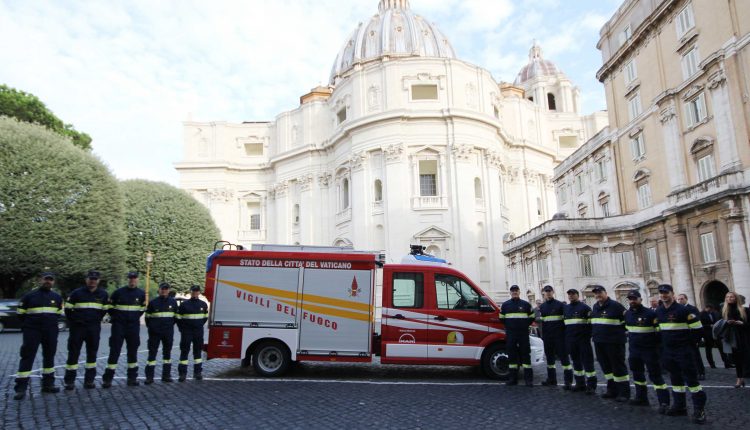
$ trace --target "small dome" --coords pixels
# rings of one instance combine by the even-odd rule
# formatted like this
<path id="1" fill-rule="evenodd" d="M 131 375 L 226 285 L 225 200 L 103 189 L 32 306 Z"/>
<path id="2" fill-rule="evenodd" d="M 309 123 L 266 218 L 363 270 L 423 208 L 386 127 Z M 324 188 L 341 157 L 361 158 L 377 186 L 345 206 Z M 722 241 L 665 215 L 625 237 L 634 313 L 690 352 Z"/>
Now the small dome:
<path id="1" fill-rule="evenodd" d="M 555 76 L 562 73 L 553 62 L 543 59 L 542 54 L 542 50 L 536 41 L 535 41 L 529 52 L 529 63 L 523 67 L 517 76 L 514 84 L 519 85 L 537 77 L 550 76 Z"/>
<path id="2" fill-rule="evenodd" d="M 433 25 L 420 16 L 413 13 L 410 9 L 409 0 L 380 0 L 378 8 L 379 12 L 371 18 L 367 24 L 360 23 L 351 35 L 337 56 L 330 75 L 330 84 L 334 83 L 336 77 L 343 75 L 356 64 L 386 56 L 395 57 L 424 57 L 455 58 L 454 50 L 445 36 Z"/>

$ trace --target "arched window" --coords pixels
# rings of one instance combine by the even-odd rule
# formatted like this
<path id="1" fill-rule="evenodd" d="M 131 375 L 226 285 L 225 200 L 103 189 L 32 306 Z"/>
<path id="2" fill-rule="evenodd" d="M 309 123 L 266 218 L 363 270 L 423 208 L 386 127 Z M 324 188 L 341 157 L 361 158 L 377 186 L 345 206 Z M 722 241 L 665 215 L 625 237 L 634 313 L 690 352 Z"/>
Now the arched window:
<path id="1" fill-rule="evenodd" d="M 549 110 L 555 111 L 556 110 L 556 99 L 554 94 L 550 93 L 548 93 L 547 96 L 548 106 Z"/>
<path id="2" fill-rule="evenodd" d="M 431 245 L 426 248 L 425 252 L 430 255 L 434 256 L 438 258 L 442 258 L 442 255 L 440 247 L 436 245 Z"/>
<path id="3" fill-rule="evenodd" d="M 382 183 L 380 179 L 376 179 L 374 185 L 374 200 L 377 202 L 381 202 L 383 198 L 382 189 Z"/>
<path id="4" fill-rule="evenodd" d="M 482 199 L 483 197 L 482 186 L 480 178 L 475 178 L 474 183 L 475 198 L 478 199 Z"/>
<path id="5" fill-rule="evenodd" d="M 537 211 L 538 217 L 542 217 L 543 215 L 542 200 L 541 198 L 537 198 Z"/>
<path id="6" fill-rule="evenodd" d="M 342 210 L 348 209 L 350 207 L 349 194 L 349 179 L 345 177 L 342 181 L 342 197 L 341 195 Z"/>
<path id="7" fill-rule="evenodd" d="M 484 223 L 480 222 L 478 223 L 477 224 L 477 243 L 479 247 L 487 247 L 487 238 L 486 231 Z"/>

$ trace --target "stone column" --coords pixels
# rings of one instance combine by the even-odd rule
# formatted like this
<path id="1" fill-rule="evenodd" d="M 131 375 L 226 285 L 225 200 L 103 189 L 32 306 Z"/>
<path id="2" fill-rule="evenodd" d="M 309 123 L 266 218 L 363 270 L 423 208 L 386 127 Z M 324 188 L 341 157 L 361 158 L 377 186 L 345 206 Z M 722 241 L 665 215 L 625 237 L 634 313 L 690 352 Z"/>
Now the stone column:
<path id="1" fill-rule="evenodd" d="M 667 230 L 667 234 L 669 249 L 672 285 L 676 294 L 686 294 L 690 303 L 696 303 L 692 277 L 690 256 L 687 242 L 686 229 L 685 225 L 681 224 L 673 224 L 668 226 Z"/>
<path id="2" fill-rule="evenodd" d="M 672 101 L 668 107 L 660 112 L 660 119 L 662 126 L 664 144 L 666 151 L 666 158 L 670 164 L 669 172 L 670 190 L 674 192 L 686 187 L 686 171 L 684 159 L 684 155 L 685 151 L 682 147 L 680 131 L 679 126 L 677 121 L 676 108 Z"/>
<path id="3" fill-rule="evenodd" d="M 742 228 L 744 217 L 741 212 L 737 210 L 733 210 L 731 214 L 725 217 L 728 229 L 729 255 L 732 282 L 735 292 L 750 299 L 750 263 L 745 245 L 746 243 L 746 238 Z"/>
<path id="4" fill-rule="evenodd" d="M 741 163 L 738 154 L 735 130 L 731 113 L 730 98 L 725 71 L 721 69 L 710 77 L 708 85 L 712 96 L 718 148 L 718 159 L 721 173 L 734 170 L 739 167 Z"/>

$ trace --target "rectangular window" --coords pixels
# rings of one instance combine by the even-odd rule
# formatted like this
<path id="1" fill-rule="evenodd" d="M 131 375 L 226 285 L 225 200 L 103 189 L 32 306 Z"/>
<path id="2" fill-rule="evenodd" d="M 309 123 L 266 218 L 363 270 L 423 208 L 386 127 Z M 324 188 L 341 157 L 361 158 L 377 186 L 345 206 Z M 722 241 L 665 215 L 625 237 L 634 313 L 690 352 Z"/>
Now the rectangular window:
<path id="1" fill-rule="evenodd" d="M 578 194 L 582 194 L 584 190 L 585 182 L 583 173 L 579 173 L 579 174 L 575 176 L 575 182 L 576 190 Z"/>
<path id="2" fill-rule="evenodd" d="M 420 195 L 423 196 L 438 196 L 437 181 L 437 160 L 421 160 L 419 163 Z"/>
<path id="3" fill-rule="evenodd" d="M 525 274 L 525 280 L 527 284 L 528 284 L 532 283 L 534 279 L 533 274 L 533 266 L 531 262 L 527 260 L 527 261 L 524 266 Z"/>
<path id="4" fill-rule="evenodd" d="M 632 29 L 631 25 L 627 25 L 620 34 L 619 38 L 620 46 L 624 45 L 627 42 L 632 38 Z"/>
<path id="5" fill-rule="evenodd" d="M 546 257 L 537 260 L 539 279 L 540 281 L 549 279 L 548 262 L 548 257 Z"/>
<path id="6" fill-rule="evenodd" d="M 586 277 L 593 277 L 595 273 L 594 268 L 594 264 L 593 260 L 594 256 L 591 254 L 583 254 L 579 256 L 580 270 L 581 276 Z"/>
<path id="7" fill-rule="evenodd" d="M 250 230 L 260 230 L 261 226 L 260 225 L 260 203 L 256 202 L 247 203 L 247 207 L 249 218 L 249 222 Z"/>
<path id="8" fill-rule="evenodd" d="M 566 188 L 565 186 L 561 186 L 559 189 L 559 199 L 561 204 L 563 204 L 567 203 L 567 195 Z"/>
<path id="9" fill-rule="evenodd" d="M 700 235 L 701 249 L 704 263 L 712 263 L 718 261 L 716 251 L 714 237 L 714 233 L 713 232 Z"/>
<path id="10" fill-rule="evenodd" d="M 634 161 L 640 160 L 641 158 L 645 157 L 645 144 L 643 134 L 639 134 L 631 140 L 631 149 L 632 157 Z"/>
<path id="11" fill-rule="evenodd" d="M 647 183 L 640 185 L 637 189 L 639 208 L 644 209 L 650 207 L 652 204 L 652 199 L 651 195 L 650 184 Z"/>
<path id="12" fill-rule="evenodd" d="M 680 11 L 677 16 L 675 20 L 676 24 L 677 35 L 679 39 L 683 36 L 691 29 L 695 26 L 694 18 L 692 10 L 691 4 L 688 4 L 685 8 Z"/>
<path id="13" fill-rule="evenodd" d="M 578 138 L 575 136 L 563 136 L 559 137 L 559 144 L 561 148 L 577 148 L 578 146 Z"/>
<path id="14" fill-rule="evenodd" d="M 595 173 L 597 180 L 602 181 L 606 180 L 607 178 L 607 165 L 606 160 L 601 160 L 597 161 L 595 165 Z"/>
<path id="15" fill-rule="evenodd" d="M 625 82 L 626 86 L 631 84 L 632 82 L 636 80 L 637 76 L 637 72 L 635 60 L 631 60 L 625 67 L 624 70 Z"/>
<path id="16" fill-rule="evenodd" d="M 392 290 L 393 298 L 393 306 L 396 308 L 423 308 L 423 303 L 424 291 L 423 274 L 419 273 L 394 273 Z"/>
<path id="17" fill-rule="evenodd" d="M 618 252 L 614 253 L 614 262 L 615 272 L 620 276 L 630 275 L 633 271 L 633 251 L 627 251 L 625 252 Z"/>
<path id="18" fill-rule="evenodd" d="M 453 310 L 477 310 L 479 306 L 479 294 L 469 285 L 463 280 L 455 276 L 435 274 L 435 283 L 438 309 Z"/>
<path id="19" fill-rule="evenodd" d="M 682 64 L 683 76 L 686 80 L 695 75 L 699 70 L 699 61 L 698 50 L 695 46 L 682 57 Z"/>
<path id="20" fill-rule="evenodd" d="M 437 85 L 433 84 L 419 84 L 415 85 L 412 85 L 411 90 L 412 100 L 438 100 L 438 89 Z"/>
<path id="21" fill-rule="evenodd" d="M 347 112 L 346 107 L 345 107 L 338 111 L 337 115 L 338 123 L 340 124 L 347 120 Z"/>
<path id="22" fill-rule="evenodd" d="M 261 143 L 249 143 L 244 145 L 245 152 L 246 156 L 262 156 L 263 154 L 263 144 Z"/>
<path id="23" fill-rule="evenodd" d="M 698 159 L 698 174 L 699 182 L 705 181 L 715 176 L 715 171 L 713 158 L 712 154 L 708 154 Z"/>
<path id="24" fill-rule="evenodd" d="M 641 114 L 642 110 L 640 94 L 636 93 L 633 97 L 628 100 L 628 110 L 629 108 L 630 121 L 633 121 L 635 119 Z"/>
<path id="25" fill-rule="evenodd" d="M 698 96 L 687 102 L 685 106 L 688 126 L 692 127 L 702 122 L 707 118 L 707 111 L 706 106 L 705 95 L 702 91 Z"/>
<path id="26" fill-rule="evenodd" d="M 604 217 L 609 217 L 610 215 L 609 203 L 607 202 L 605 202 L 601 204 L 602 213 Z"/>
<path id="27" fill-rule="evenodd" d="M 654 272 L 658 272 L 659 270 L 657 255 L 657 247 L 650 247 L 646 249 L 646 271 L 651 273 Z"/>

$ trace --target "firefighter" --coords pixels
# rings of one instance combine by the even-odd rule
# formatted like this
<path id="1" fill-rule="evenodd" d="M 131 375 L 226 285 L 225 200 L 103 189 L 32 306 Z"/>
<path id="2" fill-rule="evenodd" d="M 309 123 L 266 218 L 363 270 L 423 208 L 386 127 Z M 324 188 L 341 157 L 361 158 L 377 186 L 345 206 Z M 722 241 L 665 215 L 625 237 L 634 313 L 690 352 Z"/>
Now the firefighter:
<path id="1" fill-rule="evenodd" d="M 188 357 L 192 345 L 193 350 L 193 357 L 194 361 L 193 374 L 194 379 L 198 380 L 202 380 L 202 363 L 203 329 L 208 317 L 208 304 L 199 298 L 201 291 L 199 286 L 195 285 L 190 288 L 191 294 L 191 298 L 182 302 L 179 307 L 177 315 L 177 324 L 181 335 L 180 346 L 180 359 L 178 367 L 179 382 L 183 382 L 187 379 Z"/>
<path id="2" fill-rule="evenodd" d="M 138 272 L 131 272 L 127 273 L 128 285 L 118 289 L 110 296 L 109 309 L 112 323 L 111 334 L 109 341 L 110 348 L 107 368 L 103 376 L 103 388 L 111 387 L 123 343 L 126 343 L 127 351 L 127 386 L 138 386 L 138 366 L 137 355 L 140 342 L 140 317 L 144 313 L 146 304 L 144 291 L 138 288 Z"/>
<path id="3" fill-rule="evenodd" d="M 148 358 L 145 370 L 146 379 L 145 384 L 149 385 L 154 382 L 154 378 L 156 362 L 156 358 L 160 343 L 162 346 L 162 382 L 173 382 L 171 375 L 171 352 L 173 343 L 175 318 L 177 310 L 177 303 L 175 299 L 170 296 L 170 285 L 164 282 L 159 285 L 159 296 L 149 302 L 146 312 L 146 323 L 148 330 Z"/>
<path id="4" fill-rule="evenodd" d="M 630 390 L 628 369 L 626 365 L 625 346 L 627 339 L 624 322 L 625 309 L 623 305 L 609 298 L 605 288 L 599 284 L 591 288 L 597 301 L 593 306 L 591 314 L 592 336 L 594 342 L 597 360 L 607 380 L 607 389 L 601 398 L 610 399 L 615 399 L 619 402 L 628 402 L 630 397 Z"/>
<path id="5" fill-rule="evenodd" d="M 510 287 L 511 299 L 503 303 L 500 312 L 500 317 L 504 322 L 506 333 L 506 344 L 508 349 L 510 374 L 507 385 L 518 385 L 518 377 L 519 367 L 523 367 L 525 384 L 529 387 L 533 387 L 533 371 L 531 366 L 529 332 L 529 328 L 534 319 L 534 313 L 530 304 L 526 301 L 520 299 L 520 289 L 516 284 Z"/>
<path id="6" fill-rule="evenodd" d="M 547 361 L 547 380 L 541 383 L 545 386 L 557 386 L 556 359 L 560 360 L 564 373 L 564 390 L 571 390 L 573 379 L 573 368 L 570 364 L 569 357 L 565 344 L 564 304 L 554 298 L 554 290 L 552 286 L 546 285 L 542 290 L 544 301 L 539 307 L 539 310 L 543 328 L 542 333 L 545 354 Z"/>
<path id="7" fill-rule="evenodd" d="M 698 380 L 692 349 L 695 328 L 701 325 L 700 320 L 684 306 L 676 302 L 672 286 L 664 283 L 658 287 L 662 303 L 657 309 L 656 314 L 659 325 L 662 351 L 662 365 L 669 372 L 672 386 L 672 406 L 668 408 L 660 404 L 659 413 L 671 416 L 687 416 L 686 397 L 686 385 L 691 394 L 691 399 L 693 406 L 693 421 L 700 424 L 705 423 L 706 419 L 705 407 L 707 396 Z"/>
<path id="8" fill-rule="evenodd" d="M 590 320 L 591 308 L 586 304 L 580 301 L 578 291 L 570 288 L 567 292 L 569 303 L 564 306 L 565 339 L 567 350 L 572 360 L 575 378 L 575 385 L 571 391 L 578 392 L 585 392 L 590 395 L 595 393 L 597 385 L 597 379 L 594 364 L 594 356 L 591 344 L 591 329 Z"/>
<path id="9" fill-rule="evenodd" d="M 698 380 L 705 380 L 705 367 L 700 352 L 699 346 L 703 331 L 702 325 L 700 329 L 695 329 L 693 335 L 694 341 L 692 350 L 694 362 L 695 362 L 698 375 Z M 688 303 L 688 298 L 686 294 L 679 294 L 677 297 L 677 302 L 685 307 L 694 315 L 698 318 L 700 318 L 700 309 Z"/>
<path id="10" fill-rule="evenodd" d="M 658 323 L 655 310 L 643 306 L 641 293 L 637 290 L 633 290 L 626 294 L 631 306 L 626 312 L 625 317 L 626 329 L 628 333 L 628 347 L 629 353 L 628 364 L 632 373 L 635 386 L 635 397 L 629 403 L 638 406 L 649 406 L 646 381 L 645 371 L 648 370 L 649 377 L 655 388 L 659 405 L 666 408 L 669 404 L 669 394 L 663 377 L 659 360 L 659 344 Z"/>
<path id="11" fill-rule="evenodd" d="M 86 345 L 86 357 L 84 379 L 84 388 L 89 389 L 95 388 L 96 367 L 97 356 L 100 340 L 101 322 L 107 310 L 108 296 L 105 290 L 99 287 L 100 273 L 94 269 L 87 273 L 85 286 L 78 288 L 72 292 L 65 305 L 65 312 L 69 327 L 69 334 L 67 346 L 68 352 L 64 382 L 66 390 L 74 390 L 77 373 L 79 357 L 84 341 Z"/>
<path id="12" fill-rule="evenodd" d="M 63 301 L 61 296 L 52 290 L 55 280 L 55 275 L 49 271 L 41 274 L 41 284 L 39 288 L 32 291 L 22 297 L 17 308 L 18 316 L 22 324 L 23 342 L 20 351 L 20 362 L 15 381 L 15 400 L 21 400 L 25 397 L 34 360 L 40 345 L 42 349 L 43 364 L 42 375 L 42 393 L 56 393 L 61 390 L 55 386 L 54 367 L 54 357 L 56 352 L 58 335 L 58 321 L 62 313 Z"/>

